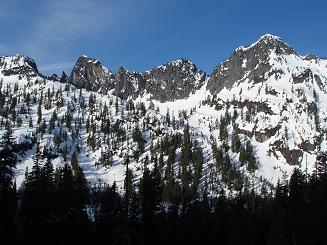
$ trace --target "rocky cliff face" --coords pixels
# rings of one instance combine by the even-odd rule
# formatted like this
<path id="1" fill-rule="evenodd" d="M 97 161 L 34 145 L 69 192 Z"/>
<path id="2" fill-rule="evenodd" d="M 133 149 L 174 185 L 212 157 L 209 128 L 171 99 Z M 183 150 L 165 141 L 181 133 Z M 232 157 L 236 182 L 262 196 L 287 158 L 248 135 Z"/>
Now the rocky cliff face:
<path id="1" fill-rule="evenodd" d="M 327 61 L 320 59 L 313 55 L 301 56 L 280 38 L 266 34 L 248 48 L 241 47 L 235 50 L 228 60 L 217 66 L 208 82 L 207 87 L 213 97 L 212 103 L 216 105 L 217 109 L 223 111 L 233 107 L 238 116 L 233 127 L 239 134 L 255 140 L 257 149 L 265 148 L 265 152 L 269 157 L 258 150 L 263 162 L 276 162 L 283 163 L 293 166 L 303 166 L 307 158 L 312 158 L 318 152 L 325 147 L 327 109 L 324 104 L 327 98 L 326 92 L 327 74 Z"/>
<path id="2" fill-rule="evenodd" d="M 17 56 L 1 56 L 0 59 L 0 65 L 1 73 L 5 76 L 12 76 L 17 75 L 20 79 L 25 78 L 31 79 L 30 78 L 38 76 L 39 74 L 37 66 L 34 60 L 29 57 L 20 55 L 15 55 Z"/>
<path id="3" fill-rule="evenodd" d="M 85 88 L 92 91 L 99 91 L 106 92 L 109 90 L 114 89 L 112 93 L 124 99 L 130 96 L 133 98 L 147 94 L 153 99 L 161 102 L 170 101 L 187 98 L 192 93 L 193 93 L 203 85 L 205 80 L 206 74 L 197 68 L 195 64 L 185 59 L 174 61 L 158 67 L 146 72 L 141 73 L 130 71 L 123 67 L 120 68 L 118 72 L 114 74 L 102 65 L 98 60 L 84 56 L 81 56 L 75 65 L 69 79 L 69 82 L 74 85 L 81 88 Z"/>
<path id="4" fill-rule="evenodd" d="M 219 65 L 215 68 L 208 83 L 207 88 L 213 93 L 219 93 L 224 87 L 229 89 L 233 86 L 246 80 L 253 81 L 257 83 L 263 82 L 267 79 L 266 74 L 273 66 L 269 62 L 270 55 L 273 51 L 277 55 L 283 55 L 297 54 L 294 50 L 280 38 L 270 35 L 264 35 L 255 43 L 248 47 L 241 47 L 235 50 L 230 57 L 230 58 Z"/>
<path id="5" fill-rule="evenodd" d="M 152 98 L 161 102 L 170 101 L 187 98 L 191 93 L 193 93 L 201 87 L 204 83 L 206 75 L 205 73 L 197 68 L 195 64 L 185 59 L 174 61 L 161 66 L 155 68 L 150 71 L 143 73 L 146 80 L 145 88 L 146 86 L 146 93 L 150 94 Z"/>
<path id="6" fill-rule="evenodd" d="M 319 152 L 327 150 L 327 60 L 320 59 L 313 55 L 301 56 L 280 38 L 269 35 L 265 35 L 249 47 L 240 47 L 233 52 L 228 60 L 217 66 L 209 78 L 191 62 L 187 60 L 173 61 L 143 73 L 132 72 L 122 67 L 114 74 L 95 59 L 84 56 L 79 58 L 69 78 L 64 72 L 59 81 L 57 77 L 45 77 L 39 74 L 34 61 L 26 56 L 0 57 L 0 77 L 4 89 L 10 88 L 7 98 L 2 103 L 9 101 L 16 96 L 24 96 L 28 92 L 32 98 L 27 106 L 26 99 L 18 99 L 14 116 L 9 112 L 7 119 L 12 120 L 13 130 L 18 139 L 23 139 L 29 135 L 37 135 L 41 128 L 36 124 L 39 116 L 36 109 L 42 96 L 44 111 L 42 111 L 45 122 L 50 122 L 55 109 L 58 113 L 58 123 L 55 123 L 56 132 L 67 132 L 74 140 L 64 136 L 59 148 L 66 149 L 76 146 L 76 141 L 82 149 L 79 161 L 89 178 L 98 181 L 98 177 L 110 182 L 124 183 L 124 160 L 124 156 L 129 156 L 137 181 L 142 174 L 143 159 L 152 155 L 151 149 L 159 149 L 161 142 L 168 142 L 183 131 L 184 127 L 188 124 L 193 145 L 203 148 L 203 170 L 201 174 L 202 188 L 207 183 L 224 183 L 219 174 L 222 162 L 216 161 L 218 155 L 225 159 L 223 164 L 230 164 L 228 168 L 244 173 L 251 183 L 264 179 L 276 183 L 278 179 L 290 174 L 295 166 L 304 169 L 308 166 L 308 171 L 312 171 Z M 169 160 L 174 169 L 180 169 L 180 147 L 172 151 L 177 153 L 172 160 L 169 155 L 164 155 L 163 166 L 167 166 Z M 103 153 L 109 151 L 114 160 L 114 166 L 99 167 Z M 33 155 L 28 151 L 18 172 L 23 173 L 32 160 Z M 45 130 L 42 145 L 55 145 L 53 134 Z M 244 160 L 245 151 L 250 151 L 258 166 L 249 169 L 249 163 Z M 137 125 L 141 129 L 139 134 L 142 138 L 139 142 L 129 139 Z M 95 90 L 97 99 L 92 105 L 83 102 L 92 95 Z M 65 122 L 66 115 L 73 115 L 71 128 Z M 69 82 L 76 86 L 68 86 L 67 91 L 62 92 L 63 84 Z M 87 127 L 87 120 L 93 121 L 91 132 Z M 33 119 L 34 128 L 29 126 L 28 117 Z M 75 87 L 88 89 L 77 93 Z M 117 95 L 123 99 L 116 104 Z M 61 163 L 63 158 L 58 157 L 56 162 Z M 171 124 L 168 121 L 169 112 L 171 116 Z M 139 151 L 143 143 L 144 152 Z M 79 120 L 81 125 L 75 130 Z M 135 153 L 140 154 L 137 161 Z"/>
<path id="7" fill-rule="evenodd" d="M 141 94 L 144 90 L 145 86 L 145 79 L 143 75 L 143 74 L 127 70 L 126 68 L 122 67 L 121 67 L 118 72 L 114 75 L 115 84 L 115 88 L 113 93 L 119 97 L 126 99 L 130 96 L 133 98 L 135 98 Z"/>
<path id="8" fill-rule="evenodd" d="M 85 88 L 89 90 L 98 92 L 99 91 L 105 93 L 109 90 L 114 88 L 115 84 L 114 83 L 114 78 L 112 72 L 102 65 L 101 62 L 93 58 L 90 58 L 82 54 L 78 59 L 75 65 L 69 78 L 69 82 L 79 88 Z"/>
<path id="9" fill-rule="evenodd" d="M 59 80 L 60 83 L 67 83 L 69 79 L 69 78 L 64 71 L 63 71 L 61 76 Z"/>

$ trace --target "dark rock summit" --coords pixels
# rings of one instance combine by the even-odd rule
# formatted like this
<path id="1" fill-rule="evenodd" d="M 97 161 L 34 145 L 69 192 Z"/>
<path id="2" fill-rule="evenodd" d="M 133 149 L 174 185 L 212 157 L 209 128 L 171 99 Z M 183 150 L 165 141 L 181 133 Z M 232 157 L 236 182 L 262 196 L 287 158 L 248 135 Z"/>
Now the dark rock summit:
<path id="1" fill-rule="evenodd" d="M 99 60 L 82 55 L 78 59 L 69 77 L 64 72 L 59 81 L 63 83 L 69 82 L 79 88 L 84 88 L 91 91 L 106 93 L 110 90 L 113 94 L 125 99 L 129 97 L 134 98 L 147 94 L 149 98 L 163 102 L 184 99 L 204 85 L 207 75 L 194 64 L 186 59 L 182 59 L 170 62 L 142 73 L 131 71 L 122 66 L 115 74 L 104 66 Z M 270 62 L 272 52 L 277 56 L 293 54 L 297 55 L 293 48 L 284 42 L 281 38 L 270 35 L 264 35 L 256 42 L 248 47 L 241 47 L 237 49 L 231 54 L 230 58 L 216 67 L 212 73 L 207 85 L 207 89 L 213 94 L 217 94 L 224 88 L 230 89 L 233 86 L 246 80 L 250 82 L 259 83 L 265 81 L 269 76 L 273 75 L 278 76 L 280 71 L 272 69 Z M 40 75 L 34 60 L 24 56 L 16 55 L 18 56 L 6 56 L 0 57 L 0 65 L 3 75 L 16 75 L 30 77 Z M 299 82 L 306 78 L 307 73 L 294 77 L 295 82 Z M 312 55 L 309 55 L 302 59 L 308 60 L 317 58 Z M 60 79 L 55 76 L 54 80 Z"/>
<path id="2" fill-rule="evenodd" d="M 279 55 L 297 54 L 293 49 L 280 38 L 269 34 L 263 36 L 255 43 L 248 47 L 241 47 L 235 50 L 230 57 L 230 58 L 219 65 L 215 68 L 208 82 L 207 89 L 211 91 L 211 93 L 219 93 L 224 87 L 230 89 L 235 84 L 243 81 L 247 79 L 256 83 L 261 82 L 265 80 L 265 74 L 271 69 L 271 65 L 269 63 L 269 55 L 274 52 Z"/>
<path id="3" fill-rule="evenodd" d="M 170 101 L 187 98 L 190 94 L 194 92 L 201 87 L 204 83 L 206 75 L 205 73 L 197 68 L 195 64 L 185 59 L 174 61 L 166 64 L 155 68 L 150 71 L 144 73 L 146 80 L 146 92 L 150 94 L 152 98 L 161 102 Z"/>
<path id="4" fill-rule="evenodd" d="M 1 71 L 4 76 L 8 76 L 17 75 L 21 78 L 24 77 L 28 78 L 34 77 L 39 75 L 39 72 L 37 66 L 35 62 L 32 58 L 25 56 L 21 55 L 18 55 L 14 56 L 1 56 L 0 59 L 0 67 L 2 71 Z"/>
<path id="5" fill-rule="evenodd" d="M 114 88 L 114 83 L 113 76 L 112 72 L 102 65 L 101 62 L 93 58 L 90 58 L 82 54 L 78 59 L 76 63 L 73 68 L 72 72 L 69 78 L 69 82 L 79 88 L 85 88 L 89 90 L 99 92 L 97 91 L 105 92 L 109 90 Z"/>
<path id="6" fill-rule="evenodd" d="M 65 88 L 65 99 L 72 95 L 76 87 L 97 92 L 96 97 L 116 100 L 112 95 L 122 98 L 120 105 L 129 110 L 132 104 L 151 99 L 145 116 L 141 113 L 120 113 L 116 104 L 108 103 L 115 108 L 100 113 L 102 104 L 98 104 L 96 110 L 83 108 L 82 118 L 88 113 L 96 112 L 93 122 L 99 123 L 101 133 L 97 136 L 92 132 L 91 136 L 101 144 L 108 140 L 102 134 L 111 124 L 115 126 L 114 133 L 119 129 L 134 130 L 138 122 L 143 124 L 141 134 L 145 133 L 144 138 L 138 137 L 138 145 L 131 147 L 132 152 L 138 155 L 149 135 L 161 140 L 158 136 L 180 131 L 179 127 L 170 129 L 168 117 L 162 116 L 162 109 L 178 112 L 178 125 L 183 125 L 186 117 L 190 119 L 192 134 L 209 146 L 215 137 L 220 148 L 232 138 L 232 148 L 225 151 L 239 157 L 241 166 L 248 167 L 243 160 L 248 151 L 257 154 L 259 160 L 264 162 L 274 171 L 285 163 L 294 166 L 302 165 L 309 153 L 311 161 L 321 149 L 325 148 L 327 110 L 325 103 L 327 96 L 327 80 L 326 61 L 311 54 L 301 56 L 291 47 L 280 38 L 272 35 L 265 35 L 247 48 L 242 46 L 233 51 L 228 60 L 218 65 L 209 77 L 193 63 L 186 59 L 172 61 L 144 72 L 135 72 L 121 66 L 115 74 L 98 60 L 84 55 L 79 57 L 70 75 L 64 72 L 60 75 L 44 76 L 39 73 L 34 60 L 22 55 L 0 57 L 0 77 L 5 83 L 21 79 L 21 86 L 14 86 L 15 90 L 30 87 L 34 101 L 37 93 L 43 89 L 56 91 L 61 87 Z M 44 104 L 46 111 L 61 105 L 68 109 L 68 101 L 58 97 L 55 103 L 47 99 Z M 70 100 L 72 113 L 76 112 L 77 100 Z M 110 150 L 110 156 L 116 153 L 109 143 L 104 150 Z M 85 145 L 94 148 L 88 139 Z M 214 159 L 211 148 L 207 153 Z M 159 104 L 171 101 L 176 101 L 176 103 Z M 3 100 L 5 107 L 10 104 Z M 122 141 L 117 133 L 117 141 Z M 241 161 L 241 152 L 245 153 Z M 63 116 L 62 109 L 57 109 Z M 150 122 L 147 128 L 144 123 Z M 110 133 L 110 141 L 114 134 Z M 90 92 L 83 95 L 90 96 Z M 75 86 L 66 86 L 67 83 Z M 254 146 L 249 148 L 248 143 Z M 24 119 L 28 117 L 20 115 Z M 35 115 L 36 111 L 31 110 Z M 80 117 L 80 113 L 75 115 Z"/>
<path id="7" fill-rule="evenodd" d="M 130 96 L 134 97 L 133 98 L 137 97 L 140 93 L 144 91 L 145 85 L 145 80 L 144 76 L 140 73 L 127 70 L 125 67 L 121 67 L 118 72 L 114 75 L 115 83 L 115 87 L 114 94 L 124 99 L 125 99 Z"/>
<path id="8" fill-rule="evenodd" d="M 63 71 L 59 81 L 61 83 L 67 83 L 69 78 L 68 77 L 64 71 Z"/>
<path id="9" fill-rule="evenodd" d="M 205 73 L 197 68 L 195 64 L 185 59 L 170 62 L 143 73 L 141 73 L 130 71 L 123 67 L 120 68 L 118 72 L 114 74 L 102 65 L 98 60 L 84 56 L 81 56 L 77 61 L 69 78 L 69 82 L 79 88 L 85 88 L 92 91 L 97 91 L 106 92 L 109 90 L 113 89 L 113 94 L 125 99 L 129 97 L 135 98 L 140 95 L 149 94 L 151 98 L 163 102 L 186 98 L 198 89 L 203 85 L 206 77 Z"/>

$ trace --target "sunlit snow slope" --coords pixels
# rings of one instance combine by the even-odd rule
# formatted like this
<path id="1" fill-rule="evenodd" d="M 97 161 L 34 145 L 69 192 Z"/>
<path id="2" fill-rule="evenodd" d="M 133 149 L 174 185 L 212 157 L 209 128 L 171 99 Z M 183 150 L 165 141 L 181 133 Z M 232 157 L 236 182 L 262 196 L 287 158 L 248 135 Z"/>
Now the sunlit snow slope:
<path id="1" fill-rule="evenodd" d="M 243 148 L 249 141 L 253 147 L 258 169 L 249 171 L 247 164 L 241 164 L 241 152 L 227 147 L 223 153 L 224 157 L 228 156 L 230 165 L 245 177 L 248 182 L 260 187 L 263 182 L 275 184 L 279 178 L 287 178 L 295 167 L 299 167 L 304 171 L 312 172 L 317 153 L 327 150 L 326 135 L 327 103 L 326 85 L 327 79 L 327 61 L 311 55 L 301 56 L 280 38 L 270 35 L 266 35 L 248 47 L 237 48 L 227 60 L 217 66 L 211 75 L 207 76 L 189 61 L 183 60 L 172 62 L 141 74 L 129 71 L 124 67 L 115 74 L 98 62 L 79 61 L 78 70 L 66 81 L 42 76 L 38 71 L 34 61 L 26 56 L 12 56 L 0 57 L 0 78 L 2 82 L 2 95 L 6 97 L 2 109 L 9 108 L 13 97 L 17 99 L 14 118 L 11 109 L 7 118 L 0 116 L 5 121 L 9 118 L 17 143 L 29 142 L 27 149 L 19 153 L 16 174 L 18 187 L 22 184 L 26 169 L 30 171 L 37 146 L 36 141 L 40 142 L 39 149 L 50 148 L 53 154 L 52 162 L 57 166 L 61 166 L 70 159 L 74 151 L 78 149 L 78 161 L 91 185 L 99 182 L 116 183 L 122 191 L 125 172 L 124 158 L 130 157 L 130 166 L 136 184 L 141 176 L 146 155 L 149 159 L 157 155 L 163 140 L 179 133 L 182 139 L 185 126 L 189 125 L 193 147 L 200 146 L 203 151 L 203 164 L 199 187 L 199 192 L 205 187 L 214 194 L 219 187 L 230 188 L 230 184 L 225 183 L 217 165 L 217 159 L 214 155 L 215 148 L 223 147 L 226 142 L 230 145 L 234 144 L 236 134 L 239 138 Z M 133 139 L 133 132 L 138 124 L 144 143 L 144 152 L 139 152 L 140 145 Z M 180 158 L 181 146 L 178 145 L 172 165 L 178 179 L 180 168 Z M 162 174 L 165 172 L 167 161 L 171 161 L 168 154 L 163 154 Z M 54 128 L 48 126 L 55 110 L 57 116 Z M 104 155 L 111 159 L 107 167 L 101 164 Z M 38 124 L 40 99 L 42 111 L 42 123 Z M 71 125 L 66 124 L 67 113 L 73 117 Z M 227 129 L 227 136 L 221 138 L 222 128 Z M 89 86 L 92 78 L 97 80 L 96 86 Z M 39 130 L 44 120 L 45 129 Z M 162 96 L 155 91 L 160 91 L 166 95 Z M 151 159 L 148 167 L 154 166 Z M 190 163 L 190 172 L 195 171 Z M 167 111 L 171 120 L 167 120 Z M 99 66 L 95 69 L 92 64 Z"/>

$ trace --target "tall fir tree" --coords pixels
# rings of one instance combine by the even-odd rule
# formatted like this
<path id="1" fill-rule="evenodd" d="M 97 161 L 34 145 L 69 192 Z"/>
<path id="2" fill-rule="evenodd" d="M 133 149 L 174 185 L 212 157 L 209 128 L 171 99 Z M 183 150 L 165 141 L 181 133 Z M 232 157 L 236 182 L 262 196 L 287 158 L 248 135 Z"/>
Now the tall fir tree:
<path id="1" fill-rule="evenodd" d="M 16 166 L 16 155 L 14 152 L 14 147 L 15 145 L 12 132 L 10 128 L 8 128 L 2 138 L 0 144 L 0 236 L 1 241 L 6 242 L 7 238 L 13 240 L 11 236 L 13 236 L 14 219 L 17 205 L 16 189 L 16 185 L 14 179 L 14 170 Z"/>

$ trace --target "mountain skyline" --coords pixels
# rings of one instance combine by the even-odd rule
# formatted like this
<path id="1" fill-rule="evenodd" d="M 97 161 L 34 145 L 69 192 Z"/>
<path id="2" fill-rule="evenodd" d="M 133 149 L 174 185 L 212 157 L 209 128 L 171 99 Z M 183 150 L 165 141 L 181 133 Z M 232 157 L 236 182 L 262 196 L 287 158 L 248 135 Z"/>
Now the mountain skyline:
<path id="1" fill-rule="evenodd" d="M 327 245 L 327 62 L 326 1 L 255 0 L 47 0 L 2 0 L 0 4 L 0 244 L 94 245 L 113 244 L 120 245 L 215 244 L 228 245 Z"/>
<path id="2" fill-rule="evenodd" d="M 177 62 L 184 60 L 188 61 L 195 65 L 201 70 L 206 73 L 207 76 L 211 76 L 212 72 L 214 72 L 215 68 L 229 59 L 233 52 L 251 47 L 266 37 L 271 37 L 278 40 L 293 48 L 294 47 L 288 43 L 283 37 L 275 35 L 270 33 L 266 33 L 258 37 L 252 43 L 248 44 L 244 44 L 234 48 L 230 50 L 229 54 L 224 58 L 213 66 L 211 70 L 204 70 L 196 63 L 186 57 L 176 57 L 170 60 L 163 61 L 163 62 L 156 65 L 150 66 L 150 68 L 145 70 L 134 70 L 127 66 L 123 64 L 117 64 L 117 69 L 112 69 L 112 67 L 106 65 L 102 60 L 97 57 L 88 55 L 87 53 L 83 53 L 76 57 L 75 61 L 67 63 L 67 67 L 71 67 L 70 69 L 58 70 L 59 73 L 53 72 L 57 70 L 56 64 L 50 65 L 45 69 L 49 72 L 46 73 L 42 72 L 42 66 L 40 66 L 35 58 L 26 54 L 21 53 L 13 55 L 15 54 L 4 55 L 9 57 L 14 56 L 25 56 L 33 60 L 37 66 L 38 70 L 42 75 L 49 76 L 56 74 L 59 78 L 63 71 L 67 74 L 71 74 L 73 72 L 74 66 L 78 63 L 78 59 L 82 58 L 91 59 L 100 62 L 105 68 L 110 70 L 113 73 L 118 73 L 121 69 L 125 69 L 132 72 L 143 73 L 170 63 Z M 326 59 L 327 57 L 323 56 L 320 56 L 313 52 L 308 51 L 306 54 L 300 54 L 296 48 L 294 49 L 297 50 L 297 54 L 301 57 L 305 58 L 307 56 L 314 56 L 319 59 Z"/>
<path id="3" fill-rule="evenodd" d="M 6 85 L 19 91 L 17 97 L 27 88 L 34 94 L 37 88 L 49 98 L 51 93 L 61 94 L 64 85 L 66 92 L 61 99 L 57 97 L 57 108 L 46 107 L 44 122 L 54 120 L 49 117 L 52 111 L 63 118 L 58 126 L 63 127 L 62 123 L 68 112 L 62 113 L 69 107 L 73 106 L 76 127 L 77 119 L 81 116 L 75 108 L 83 108 L 83 121 L 95 118 L 94 125 L 103 125 L 108 122 L 97 114 L 109 110 L 109 119 L 127 132 L 141 121 L 147 126 L 140 135 L 148 143 L 142 146 L 148 149 L 153 144 L 160 144 L 168 131 L 170 134 L 181 133 L 180 129 L 189 124 L 192 135 L 192 141 L 200 142 L 208 158 L 205 162 L 210 165 L 214 156 L 214 145 L 217 141 L 219 147 L 230 143 L 231 137 L 242 137 L 243 145 L 246 140 L 254 146 L 256 158 L 260 164 L 254 176 L 263 177 L 274 183 L 285 174 L 290 174 L 295 165 L 303 169 L 304 161 L 308 161 L 308 168 L 312 171 L 315 159 L 320 149 L 325 149 L 326 84 L 326 60 L 320 59 L 313 55 L 300 56 L 296 50 L 279 37 L 266 34 L 248 47 L 241 46 L 233 51 L 227 60 L 216 65 L 211 75 L 205 73 L 189 60 L 184 59 L 169 62 L 142 73 L 132 71 L 122 68 L 114 73 L 97 59 L 83 55 L 78 58 L 71 73 L 60 77 L 45 77 L 40 73 L 34 60 L 25 56 L 0 56 L 1 81 Z M 77 145 L 83 144 L 83 150 L 87 156 L 79 157 L 82 169 L 89 169 L 92 165 L 92 174 L 86 176 L 95 182 L 100 172 L 104 181 L 121 180 L 122 167 L 124 153 L 134 158 L 136 146 L 132 145 L 133 150 L 129 151 L 129 141 L 109 134 L 110 140 L 103 145 L 90 148 L 90 137 L 102 137 L 102 131 L 90 133 L 86 122 L 86 131 L 79 132 L 83 138 L 79 139 Z M 95 167 L 103 156 L 102 152 L 112 148 L 116 149 L 114 155 L 116 164 L 108 168 Z M 230 158 L 231 164 L 243 169 L 240 164 L 241 154 L 237 151 L 226 148 L 225 152 Z M 18 165 L 22 174 L 26 166 L 30 166 L 32 154 L 23 157 L 24 164 Z M 57 144 L 58 152 L 62 151 L 60 144 L 54 143 L 51 137 L 56 130 L 45 134 L 49 144 Z M 29 116 L 33 126 L 37 117 L 41 120 L 41 116 L 35 115 L 36 111 L 35 106 Z M 118 140 L 125 146 L 119 151 L 110 143 Z M 181 128 L 177 129 L 166 121 L 172 116 Z M 142 161 L 136 158 L 132 161 L 135 170 L 139 169 Z M 22 137 L 29 134 L 19 128 L 14 130 Z M 76 145 L 68 140 L 64 146 L 73 149 Z M 86 106 L 84 100 L 94 101 L 95 105 Z M 151 125 L 149 121 L 151 117 L 160 124 Z M 139 111 L 144 111 L 141 117 L 135 110 L 135 103 Z M 142 160 L 149 154 L 148 150 L 142 153 Z M 62 165 L 62 158 L 58 156 L 58 166 Z M 35 95 L 34 100 L 45 100 Z M 231 114 L 234 120 L 230 126 Z M 179 164 L 178 154 L 175 165 Z M 76 98 L 78 89 L 80 99 Z M 150 111 L 145 115 L 146 107 Z M 20 182 L 23 175 L 19 175 Z"/>
<path id="4" fill-rule="evenodd" d="M 95 57 L 102 61 L 105 65 L 115 71 L 122 65 L 139 72 L 145 71 L 163 63 L 183 57 L 190 59 L 202 69 L 208 73 L 219 63 L 228 58 L 229 52 L 239 46 L 250 44 L 258 37 L 266 33 L 270 33 L 282 37 L 303 55 L 311 52 L 320 57 L 326 55 L 326 35 L 324 31 L 324 1 L 315 1 L 315 4 L 308 4 L 304 1 L 298 1 L 296 5 L 286 1 L 206 1 L 200 4 L 195 1 L 159 1 L 153 2 L 145 0 L 141 1 L 106 1 L 98 0 L 90 2 L 85 0 L 57 1 L 34 1 L 28 4 L 23 1 L 16 0 L 3 2 L 0 6 L 0 30 L 3 34 L 0 38 L 0 55 L 22 54 L 33 57 L 39 65 L 39 70 L 43 73 L 49 75 L 54 72 L 60 74 L 64 69 L 68 74 L 73 66 L 77 57 L 84 53 L 91 57 Z M 317 4 L 322 7 L 316 9 Z M 298 17 L 305 14 L 305 18 Z"/>

